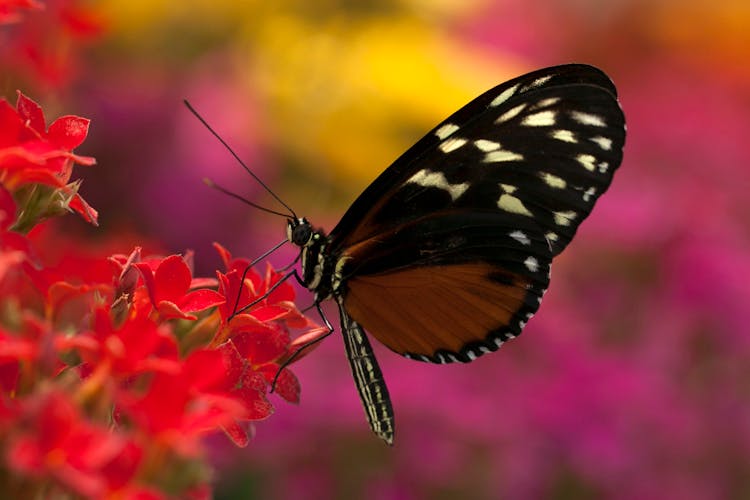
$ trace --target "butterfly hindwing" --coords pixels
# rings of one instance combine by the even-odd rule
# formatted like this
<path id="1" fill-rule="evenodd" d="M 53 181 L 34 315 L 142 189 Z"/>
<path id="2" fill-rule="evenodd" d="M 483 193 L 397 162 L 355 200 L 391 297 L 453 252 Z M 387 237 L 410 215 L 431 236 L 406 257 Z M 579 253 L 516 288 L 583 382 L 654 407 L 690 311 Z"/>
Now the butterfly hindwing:
<path id="1" fill-rule="evenodd" d="M 495 350 L 506 340 L 520 334 L 524 325 L 538 308 L 549 281 L 549 267 L 552 257 L 550 249 L 534 222 L 512 214 L 497 212 L 474 212 L 438 213 L 405 225 L 395 232 L 379 235 L 356 246 L 347 253 L 341 271 L 346 286 L 343 304 L 351 316 L 382 343 L 396 352 L 419 360 L 437 362 L 470 361 L 483 354 Z"/>

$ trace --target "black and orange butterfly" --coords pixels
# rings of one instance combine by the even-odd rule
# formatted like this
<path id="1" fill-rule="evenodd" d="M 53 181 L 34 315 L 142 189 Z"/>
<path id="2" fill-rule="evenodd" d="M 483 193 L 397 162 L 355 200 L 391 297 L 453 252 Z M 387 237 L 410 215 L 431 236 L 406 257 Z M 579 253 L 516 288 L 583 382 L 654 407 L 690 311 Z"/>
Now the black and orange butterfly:
<path id="1" fill-rule="evenodd" d="M 587 65 L 569 64 L 535 71 L 494 87 L 453 114 L 404 153 L 359 196 L 328 235 L 292 213 L 287 226 L 287 240 L 301 248 L 301 274 L 290 272 L 313 293 L 316 306 L 328 298 L 337 301 L 348 360 L 372 430 L 390 445 L 394 438 L 394 414 L 386 385 L 365 331 L 398 354 L 412 359 L 436 363 L 469 362 L 518 336 L 537 309 L 549 284 L 551 260 L 568 246 L 581 222 L 589 215 L 597 199 L 606 191 L 621 160 L 626 128 L 614 85 L 601 70 Z"/>

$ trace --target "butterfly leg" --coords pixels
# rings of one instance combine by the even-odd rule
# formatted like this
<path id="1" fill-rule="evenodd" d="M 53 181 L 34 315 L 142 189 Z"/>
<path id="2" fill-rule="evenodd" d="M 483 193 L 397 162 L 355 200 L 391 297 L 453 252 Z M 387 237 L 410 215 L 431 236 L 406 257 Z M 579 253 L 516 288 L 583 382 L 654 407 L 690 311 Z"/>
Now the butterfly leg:
<path id="1" fill-rule="evenodd" d="M 290 357 L 285 360 L 279 367 L 272 382 L 270 392 L 274 392 L 276 383 L 281 371 L 294 361 L 302 352 L 326 338 L 332 334 L 334 330 L 330 322 L 323 312 L 319 302 L 314 303 L 320 316 L 324 322 L 327 329 L 326 333 L 302 345 L 295 350 Z"/>
<path id="2" fill-rule="evenodd" d="M 370 426 L 374 433 L 389 445 L 393 445 L 395 424 L 393 410 L 387 387 L 371 346 L 362 327 L 349 316 L 343 307 L 343 303 L 340 299 L 338 303 L 341 320 L 341 326 L 347 355 L 356 385 Z"/>
<path id="3" fill-rule="evenodd" d="M 302 283 L 302 278 L 298 274 L 296 269 L 282 276 L 282 278 L 271 286 L 265 293 L 240 309 L 235 311 L 228 319 L 228 321 L 235 317 L 237 315 L 249 309 L 265 299 L 276 289 L 283 283 L 293 276 L 297 279 L 298 282 Z M 243 272 L 242 282 L 244 282 L 246 271 L 251 268 L 249 266 L 244 274 Z M 235 307 L 237 307 L 239 300 L 239 294 L 236 302 Z"/>
<path id="4" fill-rule="evenodd" d="M 288 243 L 286 239 L 275 245 L 270 249 L 255 259 L 246 266 L 244 270 L 241 278 L 240 283 L 244 283 L 248 273 L 254 266 L 277 250 L 286 243 Z M 250 306 L 247 306 L 241 310 L 237 311 L 241 294 L 238 293 L 233 309 L 233 313 L 230 317 L 230 319 Z M 261 300 L 266 297 L 270 291 L 263 296 L 263 297 L 257 300 Z M 285 270 L 288 269 L 288 266 L 283 269 Z M 294 264 L 297 260 L 295 258 Z"/>

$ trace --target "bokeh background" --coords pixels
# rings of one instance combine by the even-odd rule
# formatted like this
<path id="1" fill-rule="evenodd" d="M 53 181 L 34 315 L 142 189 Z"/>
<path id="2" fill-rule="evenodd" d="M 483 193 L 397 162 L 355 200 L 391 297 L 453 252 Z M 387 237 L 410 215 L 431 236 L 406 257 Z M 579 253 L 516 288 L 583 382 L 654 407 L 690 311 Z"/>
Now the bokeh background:
<path id="1" fill-rule="evenodd" d="M 218 438 L 210 443 L 217 471 L 217 498 L 512 499 L 750 499 L 750 4 L 745 0 L 538 0 L 343 0 L 83 1 L 47 0 L 45 11 L 27 11 L 22 22 L 0 27 L 0 92 L 12 101 L 17 88 L 39 101 L 50 116 L 73 113 L 92 118 L 90 137 L 78 152 L 97 157 L 99 166 L 81 172 L 83 196 L 101 212 L 101 227 L 94 232 L 71 217 L 69 230 L 95 242 L 115 236 L 133 242 L 153 241 L 170 253 L 195 248 L 198 273 L 209 274 L 219 264 L 209 244 L 217 240 L 237 254 L 254 257 L 284 237 L 284 221 L 245 206 L 202 185 L 205 176 L 271 208 L 275 204 L 180 103 L 187 97 L 243 158 L 296 211 L 329 230 L 357 194 L 398 155 L 445 116 L 491 86 L 534 68 L 568 62 L 587 62 L 603 68 L 616 82 L 629 124 L 625 158 L 611 188 L 554 268 L 552 285 L 542 307 L 520 339 L 469 365 L 435 366 L 408 361 L 375 346 L 395 404 L 398 428 L 395 448 L 389 449 L 370 434 L 336 334 L 294 368 L 304 388 L 299 407 L 278 402 L 276 415 L 258 425 L 255 440 L 243 451 Z M 272 256 L 276 266 L 288 263 L 295 256 L 291 250 Z M 301 290 L 300 305 L 311 299 Z"/>

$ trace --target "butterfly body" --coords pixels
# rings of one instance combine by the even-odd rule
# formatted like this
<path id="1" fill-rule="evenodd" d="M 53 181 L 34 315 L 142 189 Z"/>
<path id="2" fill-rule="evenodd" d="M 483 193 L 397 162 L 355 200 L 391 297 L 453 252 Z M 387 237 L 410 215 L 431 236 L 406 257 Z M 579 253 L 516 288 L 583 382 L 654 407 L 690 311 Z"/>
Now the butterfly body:
<path id="1" fill-rule="evenodd" d="M 333 298 L 339 307 L 342 331 L 351 368 L 372 429 L 389 444 L 393 442 L 393 412 L 385 383 L 364 330 L 404 357 L 437 363 L 468 362 L 499 348 L 505 341 L 517 337 L 538 308 L 548 287 L 552 259 L 566 247 L 600 195 L 607 189 L 621 160 L 625 136 L 624 120 L 612 82 L 598 69 L 584 65 L 566 65 L 539 70 L 517 78 L 488 91 L 446 119 L 400 157 L 359 196 L 329 235 L 314 229 L 305 218 L 288 220 L 287 239 L 301 248 L 301 280 L 315 295 L 315 302 Z"/>

